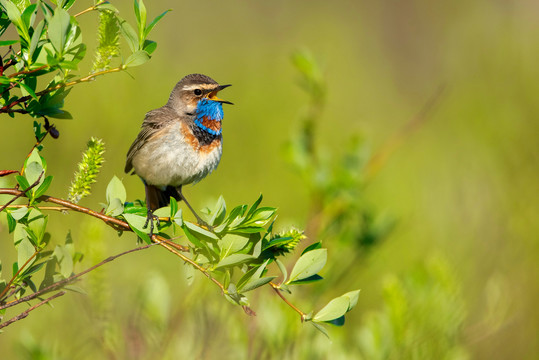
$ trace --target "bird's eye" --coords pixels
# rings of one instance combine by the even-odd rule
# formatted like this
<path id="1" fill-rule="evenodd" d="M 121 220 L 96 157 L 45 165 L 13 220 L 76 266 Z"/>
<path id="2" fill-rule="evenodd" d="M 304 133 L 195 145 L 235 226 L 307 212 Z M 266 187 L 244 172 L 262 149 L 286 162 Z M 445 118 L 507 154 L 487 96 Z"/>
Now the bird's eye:
<path id="1" fill-rule="evenodd" d="M 195 89 L 194 92 L 194 94 L 198 96 L 202 94 L 202 90 L 200 89 Z"/>

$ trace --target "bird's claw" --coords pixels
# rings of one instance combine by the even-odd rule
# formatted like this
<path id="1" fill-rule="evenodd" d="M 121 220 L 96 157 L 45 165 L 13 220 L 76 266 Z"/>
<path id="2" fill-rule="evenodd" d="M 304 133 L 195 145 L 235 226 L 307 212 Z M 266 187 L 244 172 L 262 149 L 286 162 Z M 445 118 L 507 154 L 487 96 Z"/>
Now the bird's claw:
<path id="1" fill-rule="evenodd" d="M 148 210 L 147 215 L 146 221 L 143 227 L 145 230 L 148 226 L 148 224 L 150 224 L 150 228 L 149 237 L 152 238 L 154 233 L 153 232 L 155 227 L 154 226 L 154 221 L 156 222 L 157 228 L 158 228 L 160 224 L 159 217 L 153 214 L 154 213 L 150 210 Z"/>

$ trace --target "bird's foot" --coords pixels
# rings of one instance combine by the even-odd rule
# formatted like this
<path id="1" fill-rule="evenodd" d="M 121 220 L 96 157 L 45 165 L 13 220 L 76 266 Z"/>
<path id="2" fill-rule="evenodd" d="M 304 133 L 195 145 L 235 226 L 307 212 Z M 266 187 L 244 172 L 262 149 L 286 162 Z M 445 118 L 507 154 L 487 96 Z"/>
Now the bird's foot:
<path id="1" fill-rule="evenodd" d="M 212 226 L 210 225 L 197 215 L 195 214 L 197 220 L 197 224 L 202 227 L 207 229 L 208 231 L 212 232 L 214 231 Z"/>
<path id="2" fill-rule="evenodd" d="M 149 235 L 150 239 L 152 238 L 154 233 L 153 232 L 155 227 L 154 226 L 154 220 L 156 223 L 157 228 L 158 228 L 160 224 L 158 216 L 154 215 L 152 211 L 148 209 L 146 221 L 143 227 L 145 230 L 150 224 L 150 230 Z"/>

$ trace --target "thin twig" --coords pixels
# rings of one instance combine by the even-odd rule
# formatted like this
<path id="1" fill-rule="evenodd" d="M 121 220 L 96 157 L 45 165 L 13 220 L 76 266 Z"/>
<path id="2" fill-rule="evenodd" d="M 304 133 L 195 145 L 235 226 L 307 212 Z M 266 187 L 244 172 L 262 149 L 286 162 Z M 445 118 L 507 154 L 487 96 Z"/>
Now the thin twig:
<path id="1" fill-rule="evenodd" d="M 0 212 L 1 212 L 12 203 L 16 200 L 21 197 L 26 196 L 26 192 L 30 190 L 39 184 L 41 178 L 43 174 L 43 171 L 39 176 L 37 180 L 25 190 L 23 191 L 18 190 L 14 189 L 17 193 L 16 193 L 14 198 L 13 198 L 7 203 L 0 207 Z"/>
<path id="2" fill-rule="evenodd" d="M 19 172 L 20 175 L 24 175 L 25 164 L 27 159 L 30 157 L 35 148 L 37 148 L 44 140 L 49 133 L 50 128 L 45 129 L 47 130 L 45 134 L 39 140 L 36 136 L 36 142 L 31 149 L 27 155 Z M 46 117 L 45 119 L 48 124 L 48 121 Z"/>
<path id="3" fill-rule="evenodd" d="M 40 210 L 62 211 L 70 210 L 68 209 L 70 208 L 59 206 L 34 206 L 34 208 L 36 208 Z M 29 205 L 21 204 L 16 204 L 14 205 L 9 205 L 8 208 L 27 208 L 28 206 Z"/>
<path id="4" fill-rule="evenodd" d="M 39 67 L 31 70 L 22 70 L 20 71 L 9 75 L 8 78 L 12 78 L 23 74 L 30 74 L 44 69 L 49 67 L 49 65 L 43 65 Z"/>
<path id="5" fill-rule="evenodd" d="M 271 285 L 273 289 L 285 303 L 289 306 L 300 315 L 302 323 L 305 319 L 305 315 L 306 316 L 301 310 L 287 300 L 281 292 L 281 291 L 278 285 L 272 282 L 268 283 Z"/>
<path id="6" fill-rule="evenodd" d="M 100 213 L 65 200 L 45 195 L 44 195 L 37 199 L 37 200 L 45 202 L 51 202 L 72 210 L 93 216 L 100 219 L 116 230 L 132 231 L 128 223 L 119 219 Z M 188 252 L 190 248 L 172 242 L 169 240 L 157 235 L 152 235 L 152 241 L 158 244 L 179 257 L 186 262 L 190 264 L 200 271 L 213 282 L 220 287 L 223 292 L 225 291 L 224 286 L 217 280 L 212 277 L 208 271 L 189 258 L 179 252 Z M 22 191 L 15 189 L 0 188 L 0 194 L 9 194 L 18 197 L 25 196 Z"/>
<path id="7" fill-rule="evenodd" d="M 39 291 L 11 302 L 7 303 L 4 305 L 0 306 L 0 310 L 14 306 L 20 303 L 29 301 L 43 294 L 54 290 L 59 287 L 71 282 L 78 278 L 95 269 L 124 255 L 130 254 L 130 253 L 146 249 L 154 245 L 153 243 L 147 245 L 128 250 L 116 255 L 109 257 L 97 264 L 77 274 L 73 275 L 68 278 L 62 280 L 52 284 Z"/>
<path id="8" fill-rule="evenodd" d="M 18 276 L 25 268 L 36 256 L 39 252 L 40 251 L 35 251 L 31 257 L 23 264 L 13 276 L 8 283 L 4 289 L 0 294 L 0 301 L 4 296 L 9 290 L 13 282 Z"/>
<path id="9" fill-rule="evenodd" d="M 107 2 L 108 1 L 101 1 L 93 6 L 86 9 L 74 15 L 74 17 L 77 17 L 91 11 L 97 10 L 97 7 Z"/>
<path id="10" fill-rule="evenodd" d="M 58 84 L 58 85 L 48 88 L 36 93 L 35 96 L 40 96 L 58 89 L 75 85 L 79 83 L 86 82 L 93 80 L 95 77 L 109 73 L 122 71 L 126 68 L 124 64 L 119 67 L 98 72 L 93 73 L 84 77 L 70 82 Z M 5 113 L 14 112 L 17 110 L 10 110 L 14 106 L 25 102 L 31 99 L 33 96 L 28 95 L 22 97 L 11 103 L 7 104 L 0 109 L 0 113 Z"/>
<path id="11" fill-rule="evenodd" d="M 61 291 L 54 295 L 29 308 L 18 315 L 5 322 L 0 324 L 0 329 L 1 329 L 19 320 L 21 320 L 25 318 L 29 315 L 29 312 L 45 304 L 58 297 L 62 296 L 66 293 L 65 291 Z"/>

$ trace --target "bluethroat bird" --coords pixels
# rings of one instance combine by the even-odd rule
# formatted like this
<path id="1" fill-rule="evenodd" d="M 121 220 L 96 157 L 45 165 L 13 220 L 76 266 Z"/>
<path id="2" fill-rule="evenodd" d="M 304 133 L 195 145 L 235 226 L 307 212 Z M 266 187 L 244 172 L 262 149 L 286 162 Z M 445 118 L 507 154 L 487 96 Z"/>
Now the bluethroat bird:
<path id="1" fill-rule="evenodd" d="M 182 193 L 182 186 L 200 181 L 215 169 L 220 162 L 222 151 L 222 135 L 223 103 L 233 104 L 217 97 L 217 93 L 230 85 L 220 85 L 210 77 L 200 74 L 190 74 L 181 79 L 174 87 L 166 104 L 159 108 L 148 112 L 142 124 L 140 132 L 128 151 L 125 172 L 137 174 L 143 181 L 145 188 L 148 217 L 145 228 L 151 220 L 151 234 L 153 230 L 153 211 L 169 204 L 171 196 L 179 201 L 183 200 L 200 224 L 207 225 L 196 213 Z"/>

